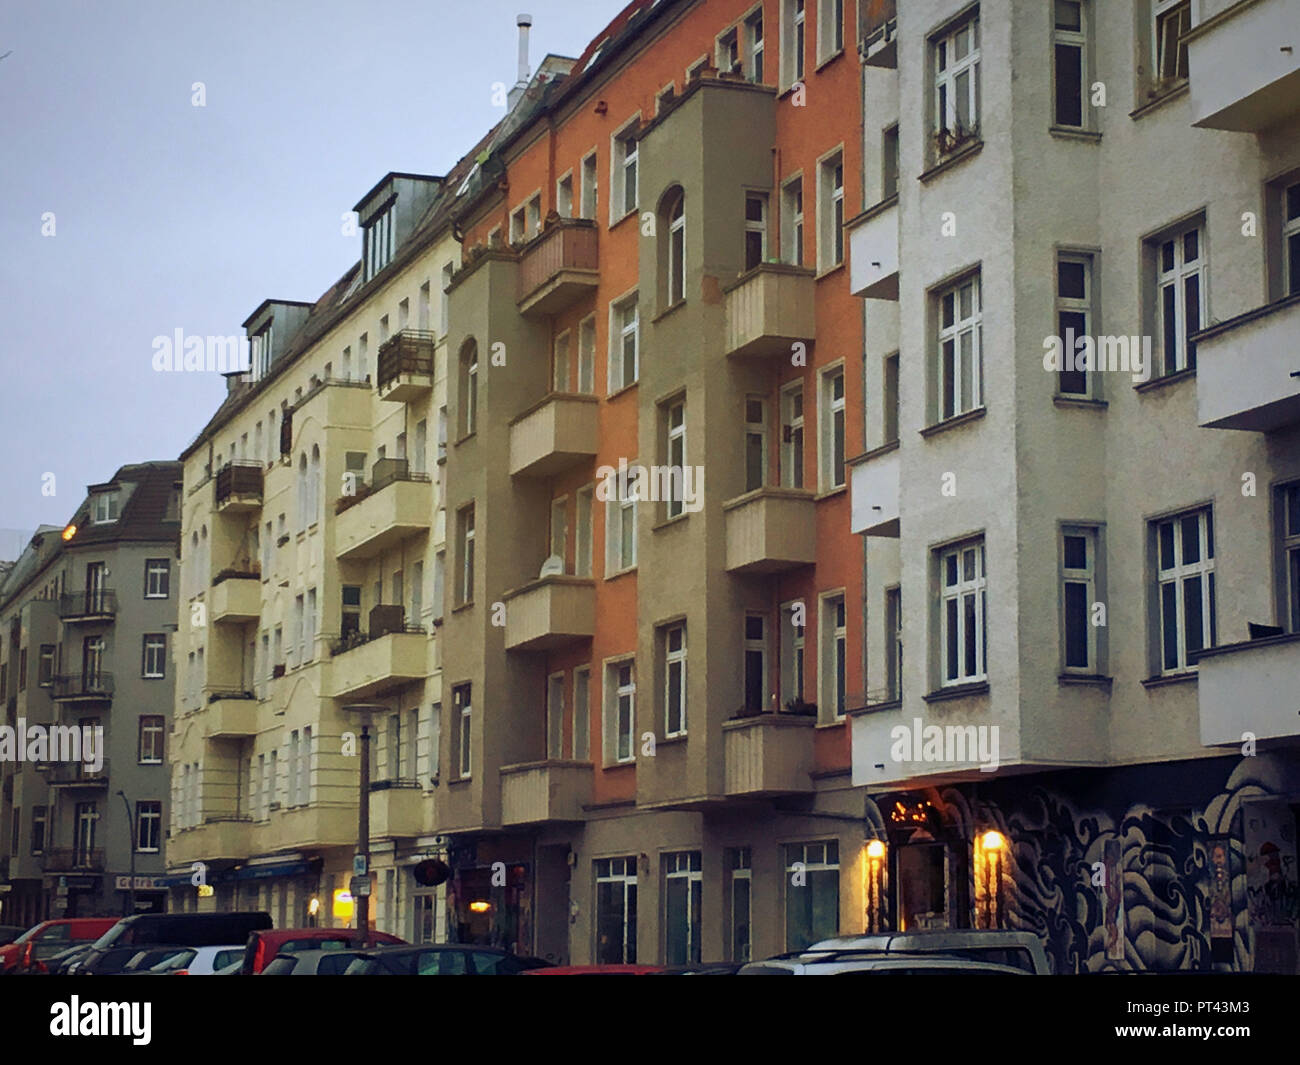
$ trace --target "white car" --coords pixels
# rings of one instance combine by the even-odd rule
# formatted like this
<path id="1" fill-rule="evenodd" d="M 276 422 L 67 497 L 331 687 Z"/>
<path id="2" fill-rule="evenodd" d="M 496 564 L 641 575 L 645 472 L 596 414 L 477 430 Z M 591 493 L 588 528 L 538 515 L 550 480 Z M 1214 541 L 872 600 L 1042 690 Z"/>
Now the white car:
<path id="1" fill-rule="evenodd" d="M 245 948 L 240 945 L 223 945 L 189 948 L 152 967 L 149 973 L 168 975 L 212 975 L 223 969 L 242 964 Z"/>
<path id="2" fill-rule="evenodd" d="M 806 953 L 832 951 L 858 951 L 892 954 L 942 954 L 969 960 L 1014 967 L 1035 975 L 1047 975 L 1053 971 L 1040 937 L 1031 932 L 994 929 L 944 929 L 931 931 L 874 934 L 838 937 L 820 941 L 806 948 Z"/>
<path id="3" fill-rule="evenodd" d="M 1020 976 L 1029 975 L 1025 970 L 1012 966 L 972 960 L 956 956 L 929 953 L 919 954 L 890 954 L 861 951 L 810 951 L 794 956 L 785 956 L 744 965 L 736 975 L 999 975 Z"/>

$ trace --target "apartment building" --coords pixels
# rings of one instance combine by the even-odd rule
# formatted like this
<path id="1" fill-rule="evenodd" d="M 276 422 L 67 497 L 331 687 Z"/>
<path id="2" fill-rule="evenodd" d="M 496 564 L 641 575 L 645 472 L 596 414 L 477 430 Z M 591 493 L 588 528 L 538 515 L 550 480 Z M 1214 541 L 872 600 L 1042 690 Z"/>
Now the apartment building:
<path id="1" fill-rule="evenodd" d="M 8 865 L 0 918 L 7 923 L 33 923 L 50 917 L 116 914 L 163 908 L 163 840 L 168 797 L 164 745 L 172 704 L 170 653 L 176 630 L 175 576 L 179 525 L 179 463 L 151 462 L 121 467 L 107 483 L 93 485 L 66 527 L 41 526 L 0 586 L 0 698 L 4 698 L 6 735 L 0 738 L 0 821 L 4 827 L 0 849 Z"/>
<path id="2" fill-rule="evenodd" d="M 1300 807 L 1300 621 L 1295 539 L 1300 526 L 1300 395 L 1292 353 L 1300 319 L 1300 12 L 1293 0 L 1141 0 L 1120 10 L 1089 0 L 1036 4 L 913 0 L 874 5 L 863 50 L 863 182 L 869 207 L 847 223 L 852 292 L 864 299 L 864 434 L 851 466 L 853 530 L 864 536 L 867 706 L 852 713 L 852 775 L 878 828 L 864 867 L 867 925 L 880 928 L 1017 927 L 1039 932 L 1060 971 L 1188 968 L 1296 972 L 1296 825 Z"/>

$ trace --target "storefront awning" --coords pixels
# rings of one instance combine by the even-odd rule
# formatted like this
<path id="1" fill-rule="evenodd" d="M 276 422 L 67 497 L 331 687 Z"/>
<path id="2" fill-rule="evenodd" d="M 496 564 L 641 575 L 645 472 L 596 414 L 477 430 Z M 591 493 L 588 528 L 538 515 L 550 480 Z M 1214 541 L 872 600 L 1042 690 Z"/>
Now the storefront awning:
<path id="1" fill-rule="evenodd" d="M 300 875 L 309 872 L 309 862 L 302 860 L 286 862 L 243 867 L 227 874 L 219 879 L 223 881 L 235 881 L 275 877 Z"/>

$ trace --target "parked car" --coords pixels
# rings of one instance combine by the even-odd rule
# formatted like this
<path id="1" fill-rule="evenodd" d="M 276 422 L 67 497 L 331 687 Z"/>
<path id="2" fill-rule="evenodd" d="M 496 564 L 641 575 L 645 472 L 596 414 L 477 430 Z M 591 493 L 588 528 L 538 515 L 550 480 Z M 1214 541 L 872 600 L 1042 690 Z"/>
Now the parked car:
<path id="1" fill-rule="evenodd" d="M 243 962 L 241 950 L 239 959 L 215 971 L 215 975 L 239 975 L 242 971 Z"/>
<path id="2" fill-rule="evenodd" d="M 311 949 L 357 949 L 382 945 L 405 945 L 406 941 L 396 936 L 381 932 L 370 932 L 364 939 L 355 929 L 337 928 L 307 928 L 299 929 L 258 930 L 247 937 L 242 972 L 246 975 L 258 975 L 276 955 Z"/>
<path id="3" fill-rule="evenodd" d="M 553 966 L 541 967 L 527 971 L 522 975 L 650 975 L 667 974 L 669 970 L 660 966 L 640 964 L 596 964 L 588 965 Z"/>
<path id="4" fill-rule="evenodd" d="M 857 951 L 812 953 L 747 964 L 740 968 L 739 975 L 997 975 L 1024 976 L 1030 975 L 1026 970 L 1013 966 L 974 960 L 960 956 L 931 953 L 904 954 Z"/>
<path id="5" fill-rule="evenodd" d="M 308 949 L 276 955 L 262 970 L 260 975 L 343 975 L 350 964 L 362 954 L 357 950 L 335 949 Z"/>
<path id="6" fill-rule="evenodd" d="M 1031 932 L 984 929 L 949 929 L 945 930 L 879 934 L 833 938 L 818 942 L 807 948 L 808 952 L 856 950 L 890 953 L 942 953 L 972 960 L 1016 967 L 1034 975 L 1047 975 L 1053 971 L 1040 937 Z"/>
<path id="7" fill-rule="evenodd" d="M 147 972 L 158 975 L 211 975 L 228 966 L 241 966 L 244 953 L 244 945 L 228 945 L 187 948 L 152 966 Z"/>
<path id="8" fill-rule="evenodd" d="M 170 946 L 153 946 L 136 952 L 121 969 L 119 975 L 142 975 L 151 974 L 152 967 L 184 954 L 191 949 L 182 945 L 172 945 Z"/>
<path id="9" fill-rule="evenodd" d="M 20 926 L 0 925 L 0 945 L 4 945 L 12 942 L 27 930 L 25 926 Z"/>
<path id="10" fill-rule="evenodd" d="M 32 927 L 10 943 L 0 948 L 0 973 L 10 974 L 24 972 L 40 973 L 45 971 L 45 960 L 75 944 L 96 941 L 117 923 L 117 917 L 101 918 L 69 918 L 44 921 Z"/>
<path id="11" fill-rule="evenodd" d="M 190 947 L 215 946 L 246 941 L 251 933 L 273 927 L 271 915 L 263 911 L 201 914 L 136 914 L 118 921 L 94 943 L 92 950 L 82 959 L 68 969 L 73 974 L 107 974 L 119 972 L 143 947 L 180 943 Z"/>
<path id="12" fill-rule="evenodd" d="M 518 956 L 502 949 L 468 944 L 426 944 L 361 952 L 346 970 L 345 975 L 514 975 L 533 970 L 549 970 L 551 963 L 535 958 Z"/>
<path id="13" fill-rule="evenodd" d="M 86 955 L 93 946 L 93 942 L 81 942 L 45 960 L 45 973 L 51 975 L 66 975 L 71 971 L 71 967 Z"/>

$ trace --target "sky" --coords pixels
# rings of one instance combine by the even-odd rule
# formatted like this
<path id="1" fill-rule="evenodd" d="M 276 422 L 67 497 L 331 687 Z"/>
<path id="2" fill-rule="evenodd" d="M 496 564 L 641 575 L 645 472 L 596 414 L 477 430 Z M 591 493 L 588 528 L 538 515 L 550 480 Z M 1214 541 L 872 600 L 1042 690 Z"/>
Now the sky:
<path id="1" fill-rule="evenodd" d="M 623 6 L 623 0 L 351 0 L 0 0 L 0 323 L 0 559 L 14 558 L 38 523 L 65 524 L 91 484 L 102 483 L 125 463 L 176 458 L 220 403 L 226 385 L 218 373 L 158 373 L 152 368 L 155 336 L 242 334 L 241 324 L 264 299 L 316 300 L 360 255 L 360 236 L 344 236 L 344 215 L 388 171 L 444 174 L 504 112 L 493 104 L 493 84 L 516 81 L 518 12 L 532 13 L 531 69 L 548 53 L 576 57 Z"/>

